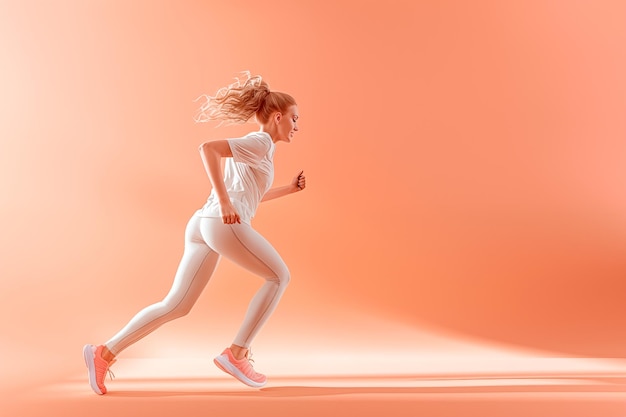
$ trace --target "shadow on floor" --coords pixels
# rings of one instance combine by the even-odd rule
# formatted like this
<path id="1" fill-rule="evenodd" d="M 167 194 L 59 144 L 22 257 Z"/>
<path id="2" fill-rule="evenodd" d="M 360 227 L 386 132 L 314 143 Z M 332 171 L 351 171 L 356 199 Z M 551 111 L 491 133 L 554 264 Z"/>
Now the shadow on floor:
<path id="1" fill-rule="evenodd" d="M 611 393 L 626 392 L 626 378 L 538 378 L 534 377 L 509 379 L 487 378 L 441 379 L 424 379 L 403 377 L 394 384 L 394 380 L 389 378 L 384 379 L 385 385 L 381 386 L 380 380 L 361 379 L 341 382 L 328 380 L 326 384 L 319 383 L 308 385 L 302 385 L 303 379 L 293 379 L 298 385 L 280 385 L 257 389 L 242 386 L 239 390 L 208 383 L 205 389 L 197 385 L 201 382 L 195 379 L 187 380 L 134 380 L 131 388 L 120 386 L 118 390 L 112 385 L 107 396 L 114 397 L 165 397 L 188 396 L 223 397 L 280 397 L 287 398 L 353 395 L 376 395 L 455 394 L 471 393 L 480 394 L 517 393 Z M 187 384 L 191 382 L 194 386 L 189 389 L 171 390 L 173 386 Z M 154 389 L 155 385 L 163 389 Z"/>

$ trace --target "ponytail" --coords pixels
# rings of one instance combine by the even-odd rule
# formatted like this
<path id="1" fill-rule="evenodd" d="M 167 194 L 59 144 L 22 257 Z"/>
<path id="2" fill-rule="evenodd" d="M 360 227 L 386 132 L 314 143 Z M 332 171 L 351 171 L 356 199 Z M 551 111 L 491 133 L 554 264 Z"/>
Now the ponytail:
<path id="1" fill-rule="evenodd" d="M 201 105 L 195 118 L 196 122 L 206 122 L 219 119 L 220 124 L 230 124 L 245 123 L 254 115 L 259 123 L 263 124 L 268 122 L 272 113 L 277 111 L 285 112 L 289 106 L 297 104 L 289 94 L 270 91 L 269 85 L 259 75 L 251 76 L 249 71 L 245 71 L 236 81 L 228 86 L 220 88 L 213 97 L 205 94 L 196 99 L 204 98 L 205 102 Z"/>

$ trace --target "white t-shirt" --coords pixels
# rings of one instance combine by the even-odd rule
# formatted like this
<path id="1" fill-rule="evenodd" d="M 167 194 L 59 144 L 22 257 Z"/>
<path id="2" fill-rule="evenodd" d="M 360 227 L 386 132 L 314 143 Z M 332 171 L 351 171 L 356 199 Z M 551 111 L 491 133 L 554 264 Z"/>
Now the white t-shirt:
<path id="1" fill-rule="evenodd" d="M 225 159 L 224 176 L 224 181 L 228 194 L 233 205 L 238 212 L 243 223 L 250 223 L 263 196 L 271 186 L 274 178 L 273 156 L 275 149 L 275 145 L 268 133 L 259 131 L 250 133 L 241 138 L 227 140 L 233 156 Z M 220 212 L 219 198 L 213 188 L 205 205 L 196 212 L 200 217 L 221 217 Z"/>

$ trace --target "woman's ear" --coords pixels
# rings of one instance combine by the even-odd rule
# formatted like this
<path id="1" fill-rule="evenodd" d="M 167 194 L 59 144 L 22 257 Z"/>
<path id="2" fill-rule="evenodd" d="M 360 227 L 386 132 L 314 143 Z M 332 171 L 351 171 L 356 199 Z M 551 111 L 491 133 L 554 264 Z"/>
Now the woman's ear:
<path id="1" fill-rule="evenodd" d="M 282 117 L 282 113 L 280 112 L 275 112 L 274 115 L 274 119 L 276 124 L 278 124 L 280 121 Z"/>

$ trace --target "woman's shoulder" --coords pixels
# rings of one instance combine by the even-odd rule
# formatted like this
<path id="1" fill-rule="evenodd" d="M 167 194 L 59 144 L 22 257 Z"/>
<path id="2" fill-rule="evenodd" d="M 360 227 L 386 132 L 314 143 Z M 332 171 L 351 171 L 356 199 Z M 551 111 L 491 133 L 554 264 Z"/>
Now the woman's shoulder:
<path id="1" fill-rule="evenodd" d="M 243 141 L 247 141 L 249 143 L 254 144 L 255 147 L 259 147 L 269 151 L 274 146 L 274 142 L 273 142 L 271 137 L 268 133 L 260 131 L 254 131 L 256 132 L 251 132 L 241 138 Z"/>
<path id="2" fill-rule="evenodd" d="M 251 138 L 260 140 L 264 142 L 271 143 L 273 143 L 271 136 L 266 132 L 260 131 L 253 131 L 255 132 L 251 132 L 244 136 L 244 138 Z"/>
<path id="3" fill-rule="evenodd" d="M 271 152 L 274 146 L 273 142 L 270 135 L 264 132 L 258 131 L 260 132 L 252 132 L 242 137 L 229 139 L 229 143 L 232 150 L 236 151 L 240 150 L 244 152 L 251 153 L 260 157 Z"/>

